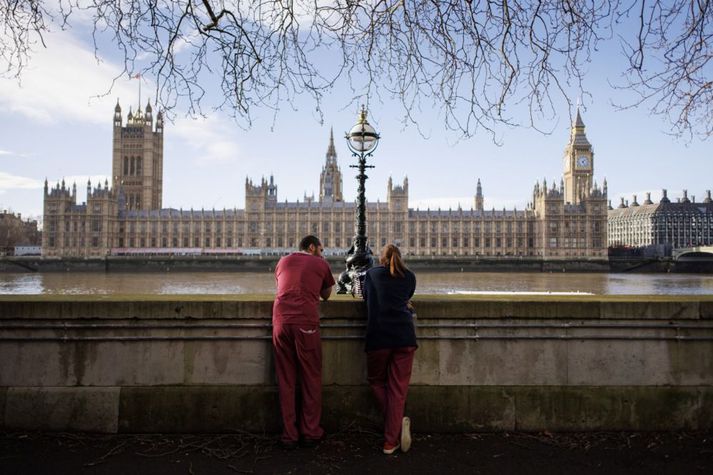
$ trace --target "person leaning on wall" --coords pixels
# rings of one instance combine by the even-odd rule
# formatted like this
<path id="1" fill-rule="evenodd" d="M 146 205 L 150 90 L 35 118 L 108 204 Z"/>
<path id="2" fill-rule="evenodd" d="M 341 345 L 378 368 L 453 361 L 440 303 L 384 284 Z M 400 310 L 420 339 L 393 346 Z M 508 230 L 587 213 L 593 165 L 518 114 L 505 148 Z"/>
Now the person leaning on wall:
<path id="1" fill-rule="evenodd" d="M 367 304 L 367 326 L 365 347 L 367 355 L 367 378 L 380 410 L 384 417 L 384 439 L 383 452 L 390 455 L 400 448 L 402 452 L 407 452 L 411 447 L 410 419 L 404 416 L 404 410 L 411 374 L 415 351 L 417 347 L 413 311 L 410 300 L 415 292 L 416 282 L 415 276 L 403 263 L 399 249 L 394 244 L 388 244 L 383 248 L 380 258 L 380 265 L 371 269 L 365 274 L 363 296 Z"/>
<path id="2" fill-rule="evenodd" d="M 315 447 L 324 436 L 324 431 L 320 425 L 322 406 L 322 384 L 321 379 L 322 355 L 318 308 L 320 297 L 325 301 L 329 298 L 335 283 L 328 263 L 322 256 L 323 246 L 317 237 L 309 235 L 300 240 L 300 251 L 281 258 L 275 269 L 277 291 L 272 315 L 273 333 L 272 339 L 283 429 L 280 441 L 284 449 L 295 449 L 300 443 L 304 447 Z M 301 389 L 301 405 L 298 418 L 295 396 L 298 382 Z"/>

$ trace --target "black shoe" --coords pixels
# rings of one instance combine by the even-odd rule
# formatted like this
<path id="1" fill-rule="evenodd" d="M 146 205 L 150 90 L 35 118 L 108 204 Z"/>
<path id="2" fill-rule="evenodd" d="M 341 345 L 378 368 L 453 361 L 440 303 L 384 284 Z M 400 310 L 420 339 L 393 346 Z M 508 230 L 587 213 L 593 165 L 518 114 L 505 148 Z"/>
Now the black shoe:
<path id="1" fill-rule="evenodd" d="M 280 440 L 279 445 L 283 450 L 294 450 L 298 448 L 298 442 L 296 441 L 288 441 Z"/>

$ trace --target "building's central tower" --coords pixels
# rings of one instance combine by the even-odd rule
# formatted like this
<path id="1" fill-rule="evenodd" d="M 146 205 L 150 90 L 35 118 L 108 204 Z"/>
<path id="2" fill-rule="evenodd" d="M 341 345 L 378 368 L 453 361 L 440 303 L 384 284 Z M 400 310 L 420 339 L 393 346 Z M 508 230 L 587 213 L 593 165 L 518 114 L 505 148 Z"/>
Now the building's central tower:
<path id="1" fill-rule="evenodd" d="M 127 117 L 126 126 L 122 125 L 121 107 L 118 102 L 115 108 L 113 124 L 113 140 L 112 181 L 114 189 L 121 189 L 124 193 L 126 205 L 129 210 L 151 210 L 161 209 L 162 204 L 163 146 L 163 123 L 162 112 L 158 112 L 154 130 L 151 105 L 147 103 L 145 113 L 139 108 L 135 115 L 130 111 Z"/>
<path id="2" fill-rule="evenodd" d="M 337 163 L 337 156 L 333 136 L 333 131 L 330 131 L 330 139 L 326 155 L 326 162 L 320 175 L 320 201 L 325 202 L 339 202 L 343 201 L 342 192 L 342 177 L 341 172 Z"/>

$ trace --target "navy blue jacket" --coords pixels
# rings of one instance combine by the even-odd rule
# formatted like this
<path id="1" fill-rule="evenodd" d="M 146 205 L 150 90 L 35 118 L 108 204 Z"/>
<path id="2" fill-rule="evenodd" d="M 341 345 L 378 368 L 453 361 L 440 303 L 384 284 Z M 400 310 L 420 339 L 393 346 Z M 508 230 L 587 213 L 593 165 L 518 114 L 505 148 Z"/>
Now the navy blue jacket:
<path id="1" fill-rule="evenodd" d="M 367 313 L 368 317 L 366 337 L 366 351 L 370 351 L 389 348 L 410 347 L 417 346 L 413 319 L 411 311 L 407 307 L 407 303 L 413 295 L 416 287 L 416 278 L 412 271 L 406 270 L 404 278 L 392 277 L 386 267 L 380 266 L 371 269 L 366 273 L 362 292 L 367 304 Z"/>

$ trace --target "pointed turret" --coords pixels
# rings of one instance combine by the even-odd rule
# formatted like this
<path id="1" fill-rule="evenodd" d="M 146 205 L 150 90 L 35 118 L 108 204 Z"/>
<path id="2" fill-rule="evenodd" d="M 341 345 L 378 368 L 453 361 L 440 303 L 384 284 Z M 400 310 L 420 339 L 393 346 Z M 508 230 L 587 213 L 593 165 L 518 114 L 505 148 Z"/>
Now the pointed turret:
<path id="1" fill-rule="evenodd" d="M 581 117 L 580 110 L 578 106 L 577 108 L 577 112 L 575 122 L 575 127 L 583 129 L 585 128 L 585 125 Z"/>
<path id="2" fill-rule="evenodd" d="M 156 132 L 158 133 L 162 133 L 163 131 L 164 125 L 163 114 L 161 110 L 159 110 L 157 114 L 156 123 Z"/>
<path id="3" fill-rule="evenodd" d="M 152 113 L 152 109 L 150 103 L 150 98 L 148 102 L 147 102 L 145 111 L 146 111 L 144 118 L 144 124 L 150 127 L 151 126 L 153 122 Z"/>
<path id="4" fill-rule="evenodd" d="M 571 129 L 571 142 L 576 148 L 592 147 L 586 136 L 585 129 L 585 125 L 581 117 L 579 108 L 577 108 L 576 118 L 574 123 Z"/>
<path id="5" fill-rule="evenodd" d="M 342 193 L 342 176 L 337 161 L 337 157 L 336 148 L 334 143 L 333 128 L 330 128 L 330 136 L 326 154 L 326 160 L 320 175 L 320 190 L 319 197 L 320 201 L 329 201 L 340 202 L 343 200 Z"/>
<path id="6" fill-rule="evenodd" d="M 44 185 L 44 192 L 46 196 L 48 193 L 48 182 L 47 178 L 45 178 Z"/>
<path id="7" fill-rule="evenodd" d="M 646 192 L 646 198 L 644 202 L 642 203 L 645 205 L 649 205 L 653 204 L 652 200 L 651 199 L 651 194 L 650 192 Z"/>
<path id="8" fill-rule="evenodd" d="M 713 200 L 711 197 L 711 190 L 706 190 L 706 198 L 702 201 L 705 203 L 709 203 L 713 202 Z"/>
<path id="9" fill-rule="evenodd" d="M 267 188 L 268 190 L 268 198 L 272 201 L 276 202 L 277 196 L 277 187 L 275 184 L 274 180 L 274 176 L 271 174 L 269 179 L 269 183 Z"/>
<path id="10" fill-rule="evenodd" d="M 114 127 L 120 127 L 122 126 L 122 122 L 121 109 L 118 98 L 117 97 L 117 102 L 114 111 L 113 123 Z"/>
<path id="11" fill-rule="evenodd" d="M 327 165 L 331 162 L 335 162 L 336 164 L 336 158 L 337 156 L 335 147 L 334 142 L 333 132 L 333 128 L 330 128 L 330 137 L 327 152 L 326 151 Z"/>
<path id="12" fill-rule="evenodd" d="M 484 199 L 483 195 L 481 182 L 480 178 L 478 178 L 476 186 L 476 193 L 474 206 L 475 210 L 479 211 L 483 211 L 484 207 Z"/>

